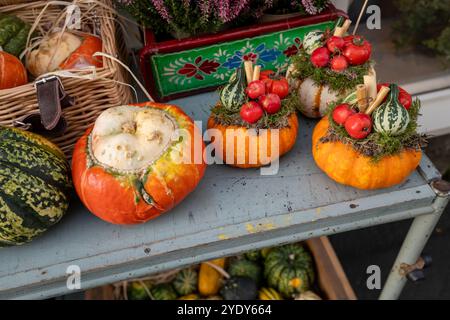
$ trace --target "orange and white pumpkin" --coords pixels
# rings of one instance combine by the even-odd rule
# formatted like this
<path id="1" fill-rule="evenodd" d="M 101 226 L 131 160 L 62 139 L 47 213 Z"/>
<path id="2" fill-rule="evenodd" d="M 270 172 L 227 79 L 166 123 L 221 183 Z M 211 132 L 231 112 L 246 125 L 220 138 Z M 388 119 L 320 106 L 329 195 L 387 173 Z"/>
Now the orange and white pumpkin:
<path id="1" fill-rule="evenodd" d="M 74 185 L 81 200 L 90 211 L 105 221 L 117 224 L 133 224 L 146 222 L 170 210 L 194 190 L 204 174 L 206 167 L 203 157 L 204 144 L 199 130 L 188 116 L 178 106 L 154 103 L 145 103 L 137 105 L 120 106 L 108 109 L 99 116 L 95 123 L 76 144 L 72 162 L 72 172 Z M 202 153 L 196 157 L 195 153 Z"/>

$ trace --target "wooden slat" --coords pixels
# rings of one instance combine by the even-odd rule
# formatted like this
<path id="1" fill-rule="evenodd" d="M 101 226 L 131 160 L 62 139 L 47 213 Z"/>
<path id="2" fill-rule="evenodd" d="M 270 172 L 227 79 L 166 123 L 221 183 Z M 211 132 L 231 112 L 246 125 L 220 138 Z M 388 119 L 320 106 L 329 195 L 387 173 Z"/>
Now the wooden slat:
<path id="1" fill-rule="evenodd" d="M 329 300 L 356 300 L 356 296 L 337 256 L 328 238 L 324 236 L 322 237 L 305 240 L 315 259 L 319 285 L 322 290 L 326 295 Z"/>

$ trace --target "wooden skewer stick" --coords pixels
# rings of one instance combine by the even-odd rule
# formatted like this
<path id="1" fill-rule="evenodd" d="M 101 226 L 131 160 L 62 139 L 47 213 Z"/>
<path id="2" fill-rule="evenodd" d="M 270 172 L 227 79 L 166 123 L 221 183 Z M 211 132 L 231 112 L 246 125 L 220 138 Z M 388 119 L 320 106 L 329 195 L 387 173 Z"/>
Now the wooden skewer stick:
<path id="1" fill-rule="evenodd" d="M 260 75 L 261 67 L 260 65 L 256 65 L 254 68 L 253 72 L 252 81 L 255 81 L 260 79 Z"/>
<path id="2" fill-rule="evenodd" d="M 359 25 L 362 17 L 365 12 L 367 4 L 368 4 L 368 0 L 365 0 L 365 1 L 362 8 L 361 9 L 361 10 L 356 23 L 353 31 L 353 35 L 355 35 L 357 31 Z"/>
<path id="3" fill-rule="evenodd" d="M 358 84 L 356 88 L 356 93 L 358 105 L 360 112 L 365 112 L 366 109 L 368 104 L 367 95 L 367 89 L 365 85 L 363 84 Z"/>
<path id="4" fill-rule="evenodd" d="M 363 76 L 365 86 L 366 85 L 368 93 L 368 95 L 372 100 L 373 101 L 376 99 L 377 93 L 376 77 L 376 73 L 374 69 L 372 68 L 371 68 L 368 75 Z"/>
<path id="5" fill-rule="evenodd" d="M 244 64 L 245 71 L 246 73 L 247 83 L 249 84 L 253 79 L 253 66 L 252 61 L 245 61 Z"/>
<path id="6" fill-rule="evenodd" d="M 373 113 L 373 111 L 380 106 L 384 99 L 386 97 L 390 90 L 389 87 L 383 85 L 378 93 L 376 98 L 365 112 L 365 113 L 369 115 Z"/>
<path id="7" fill-rule="evenodd" d="M 351 24 L 351 20 L 350 19 L 346 19 L 342 27 L 336 27 L 333 35 L 341 37 L 345 35 L 345 34 L 349 28 Z"/>

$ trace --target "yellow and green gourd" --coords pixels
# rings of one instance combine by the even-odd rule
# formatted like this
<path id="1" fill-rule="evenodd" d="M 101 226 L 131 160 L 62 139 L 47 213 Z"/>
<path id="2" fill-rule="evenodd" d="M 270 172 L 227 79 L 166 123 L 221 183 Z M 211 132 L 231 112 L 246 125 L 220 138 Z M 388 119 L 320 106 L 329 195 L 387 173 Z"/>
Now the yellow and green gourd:
<path id="1" fill-rule="evenodd" d="M 0 46 L 2 49 L 4 51 L 18 57 L 22 52 L 25 48 L 29 32 L 31 28 L 29 24 L 23 21 L 19 18 L 15 16 L 9 15 L 0 15 Z"/>
<path id="2" fill-rule="evenodd" d="M 69 166 L 63 154 L 55 145 L 38 135 L 14 128 L 0 127 L 0 247 L 24 244 L 36 237 L 58 222 L 68 209 L 69 201 L 69 192 L 71 188 L 71 181 L 69 173 Z"/>
<path id="3" fill-rule="evenodd" d="M 400 103 L 398 98 L 399 92 L 399 87 L 395 84 L 389 85 L 390 91 L 387 99 L 380 107 L 376 109 L 372 116 L 374 125 L 375 131 L 383 134 L 395 136 L 404 133 L 406 130 L 410 121 L 409 111 Z"/>

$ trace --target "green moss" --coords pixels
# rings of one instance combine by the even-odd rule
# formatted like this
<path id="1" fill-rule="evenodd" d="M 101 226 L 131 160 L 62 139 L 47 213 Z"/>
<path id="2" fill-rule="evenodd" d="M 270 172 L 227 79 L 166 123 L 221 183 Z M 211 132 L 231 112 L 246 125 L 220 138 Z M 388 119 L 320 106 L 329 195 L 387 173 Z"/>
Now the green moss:
<path id="1" fill-rule="evenodd" d="M 373 131 L 367 138 L 358 140 L 351 138 L 346 131 L 344 127 L 335 123 L 332 118 L 332 112 L 336 106 L 340 103 L 340 101 L 330 106 L 327 113 L 330 125 L 327 135 L 321 139 L 322 142 L 339 141 L 352 146 L 357 151 L 372 158 L 375 163 L 385 156 L 394 155 L 405 149 L 419 150 L 426 145 L 426 137 L 417 133 L 417 119 L 420 114 L 420 102 L 417 98 L 412 104 L 410 109 L 409 109 L 410 121 L 405 132 L 397 136 L 392 136 Z"/>
<path id="2" fill-rule="evenodd" d="M 355 66 L 349 66 L 344 72 L 336 72 L 328 68 L 318 68 L 313 65 L 310 60 L 310 56 L 306 53 L 304 49 L 300 49 L 299 54 L 291 58 L 291 62 L 295 65 L 295 70 L 292 74 L 293 77 L 298 79 L 303 80 L 309 77 L 317 83 L 320 84 L 327 84 L 333 91 L 341 93 L 354 88 L 359 84 L 363 82 L 363 76 L 367 74 L 369 69 L 373 62 L 369 61 L 364 64 Z"/>
<path id="3" fill-rule="evenodd" d="M 270 115 L 265 112 L 263 116 L 256 124 L 250 124 L 242 120 L 239 112 L 231 112 L 219 103 L 211 110 L 214 120 L 220 124 L 228 126 L 233 125 L 257 129 L 282 128 L 287 127 L 289 123 L 288 120 L 289 116 L 296 111 L 296 105 L 297 107 L 295 96 L 292 95 L 287 98 L 282 100 L 282 107 L 278 113 Z"/>

